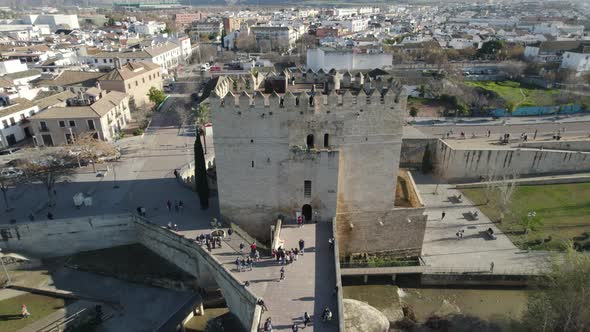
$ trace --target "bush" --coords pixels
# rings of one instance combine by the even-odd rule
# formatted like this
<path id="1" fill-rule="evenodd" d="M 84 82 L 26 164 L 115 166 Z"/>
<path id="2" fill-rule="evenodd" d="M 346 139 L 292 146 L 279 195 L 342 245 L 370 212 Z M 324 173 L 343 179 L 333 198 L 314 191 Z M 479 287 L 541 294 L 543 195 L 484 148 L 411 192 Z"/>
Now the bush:
<path id="1" fill-rule="evenodd" d="M 137 130 L 136 128 L 133 132 L 134 137 L 135 136 L 139 136 L 143 134 L 144 132 L 144 130 L 139 128 Z"/>

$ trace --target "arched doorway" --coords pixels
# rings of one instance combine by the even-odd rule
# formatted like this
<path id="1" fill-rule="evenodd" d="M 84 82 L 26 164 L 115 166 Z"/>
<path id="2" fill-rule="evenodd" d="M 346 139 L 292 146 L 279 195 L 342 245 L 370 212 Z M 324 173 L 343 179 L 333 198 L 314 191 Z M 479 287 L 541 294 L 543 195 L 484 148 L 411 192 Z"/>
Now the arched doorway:
<path id="1" fill-rule="evenodd" d="M 302 214 L 304 218 L 304 221 L 307 222 L 311 221 L 312 217 L 312 209 L 311 205 L 307 204 L 304 204 L 302 208 Z"/>

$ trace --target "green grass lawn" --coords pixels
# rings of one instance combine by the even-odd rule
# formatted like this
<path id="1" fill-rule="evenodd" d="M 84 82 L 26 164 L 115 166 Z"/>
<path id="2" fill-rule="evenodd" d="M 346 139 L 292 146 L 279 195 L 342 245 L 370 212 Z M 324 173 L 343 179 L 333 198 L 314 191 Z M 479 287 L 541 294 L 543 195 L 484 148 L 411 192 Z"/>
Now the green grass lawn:
<path id="1" fill-rule="evenodd" d="M 526 87 L 521 86 L 520 82 L 508 81 L 497 82 L 491 81 L 470 81 L 464 83 L 473 87 L 478 87 L 495 92 L 509 104 L 514 106 L 515 108 L 519 106 L 547 106 L 556 105 L 555 96 L 559 94 L 559 91 L 554 89 L 546 89 Z"/>
<path id="2" fill-rule="evenodd" d="M 63 299 L 55 298 L 32 294 L 26 294 L 0 301 L 0 331 L 5 332 L 16 331 L 50 314 L 59 309 L 63 308 L 66 304 Z M 28 319 L 20 319 L 22 303 L 26 305 L 31 315 Z"/>
<path id="3" fill-rule="evenodd" d="M 517 187 L 512 197 L 511 204 L 511 215 L 505 217 L 501 224 L 497 224 L 500 229 L 508 235 L 515 245 L 522 248 L 558 250 L 563 249 L 564 243 L 568 240 L 581 240 L 585 232 L 590 232 L 590 183 L 577 183 L 573 184 L 545 185 L 533 186 L 526 185 Z M 525 243 L 525 237 L 520 221 L 531 211 L 535 211 L 537 215 L 543 222 L 543 226 L 536 232 L 528 233 L 528 243 Z M 486 203 L 484 188 L 474 188 L 472 189 L 463 189 L 464 194 L 477 205 Z M 479 207 L 485 215 L 494 221 L 499 219 L 499 212 L 489 205 L 480 205 Z M 542 239 L 546 242 L 539 243 Z"/>

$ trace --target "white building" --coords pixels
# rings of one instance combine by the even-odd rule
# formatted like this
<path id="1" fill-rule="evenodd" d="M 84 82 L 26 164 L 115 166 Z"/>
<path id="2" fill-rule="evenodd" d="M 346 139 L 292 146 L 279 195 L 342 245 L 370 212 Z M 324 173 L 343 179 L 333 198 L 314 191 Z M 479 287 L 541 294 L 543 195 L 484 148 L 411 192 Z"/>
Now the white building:
<path id="1" fill-rule="evenodd" d="M 163 31 L 166 27 L 166 23 L 162 22 L 153 21 L 150 21 L 146 22 L 137 22 L 132 25 L 132 30 L 141 35 L 152 35 L 157 34 Z"/>
<path id="2" fill-rule="evenodd" d="M 20 63 L 22 61 L 14 59 L 16 60 L 9 60 L 0 62 L 0 75 L 2 75 L 19 72 L 28 70 L 28 66 L 24 63 Z"/>
<path id="3" fill-rule="evenodd" d="M 583 49 L 582 53 L 570 52 L 565 52 L 562 57 L 561 68 L 573 70 L 579 73 L 588 72 L 590 71 L 590 46 L 588 46 Z"/>
<path id="4" fill-rule="evenodd" d="M 60 28 L 78 29 L 80 28 L 77 15 L 66 15 L 62 14 L 46 15 L 33 15 L 26 15 L 22 16 L 22 20 L 24 24 L 35 25 L 43 24 L 48 25 L 54 31 Z"/>
<path id="5" fill-rule="evenodd" d="M 316 71 L 323 69 L 324 71 L 328 71 L 332 69 L 341 70 L 346 70 L 350 71 L 355 70 L 368 70 L 378 68 L 383 68 L 392 65 L 392 54 L 382 53 L 358 53 L 349 49 L 320 48 L 307 49 L 307 68 Z"/>
<path id="6" fill-rule="evenodd" d="M 31 124 L 28 120 L 28 118 L 44 110 L 54 106 L 65 106 L 67 99 L 75 96 L 68 91 L 65 91 L 51 96 L 31 101 L 23 100 L 0 109 L 0 148 L 4 148 L 14 144 L 26 138 L 34 135 L 34 131 Z"/>
<path id="7" fill-rule="evenodd" d="M 115 68 L 115 59 L 119 59 L 122 63 L 129 62 L 146 61 L 158 64 L 162 67 L 163 73 L 167 73 L 169 69 L 174 68 L 178 65 L 181 60 L 182 54 L 181 47 L 177 44 L 170 42 L 163 43 L 157 43 L 151 46 L 140 49 L 133 49 L 118 51 L 107 51 L 87 56 L 87 62 L 92 67 L 100 69 L 111 69 Z"/>
<path id="8" fill-rule="evenodd" d="M 341 26 L 347 28 L 350 32 L 354 33 L 366 30 L 368 29 L 369 19 L 359 18 L 357 19 L 353 19 L 331 20 L 326 20 L 322 21 L 322 26 Z"/>

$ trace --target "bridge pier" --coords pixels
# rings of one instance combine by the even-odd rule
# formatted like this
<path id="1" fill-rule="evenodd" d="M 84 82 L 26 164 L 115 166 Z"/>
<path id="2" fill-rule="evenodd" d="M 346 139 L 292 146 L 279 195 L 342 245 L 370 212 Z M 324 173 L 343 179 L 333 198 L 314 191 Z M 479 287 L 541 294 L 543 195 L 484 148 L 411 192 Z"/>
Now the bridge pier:
<path id="1" fill-rule="evenodd" d="M 366 285 L 368 281 L 368 275 L 365 274 L 363 277 L 363 280 Z"/>

